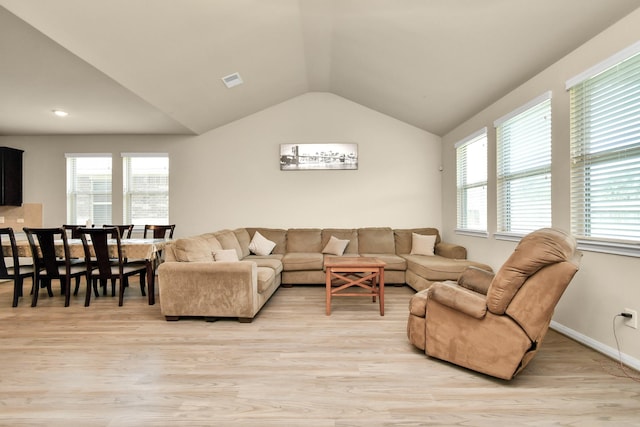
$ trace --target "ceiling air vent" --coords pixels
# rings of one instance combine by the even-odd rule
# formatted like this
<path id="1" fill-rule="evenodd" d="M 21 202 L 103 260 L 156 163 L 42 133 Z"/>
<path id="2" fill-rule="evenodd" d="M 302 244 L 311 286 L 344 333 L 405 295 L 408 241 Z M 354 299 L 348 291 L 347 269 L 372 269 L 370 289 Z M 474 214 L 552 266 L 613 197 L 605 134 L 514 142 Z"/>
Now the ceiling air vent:
<path id="1" fill-rule="evenodd" d="M 227 88 L 231 88 L 235 86 L 239 85 L 243 83 L 243 81 L 238 72 L 231 74 L 222 78 L 223 81 Z"/>

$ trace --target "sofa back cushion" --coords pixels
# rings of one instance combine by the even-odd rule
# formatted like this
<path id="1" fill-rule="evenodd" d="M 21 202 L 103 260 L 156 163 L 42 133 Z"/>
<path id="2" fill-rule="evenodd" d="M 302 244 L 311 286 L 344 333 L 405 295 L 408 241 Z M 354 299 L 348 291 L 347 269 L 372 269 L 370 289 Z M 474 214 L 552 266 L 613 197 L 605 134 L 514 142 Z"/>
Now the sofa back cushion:
<path id="1" fill-rule="evenodd" d="M 234 234 L 235 234 L 241 249 L 242 256 L 240 259 L 250 255 L 249 245 L 251 241 L 251 237 L 245 228 L 239 228 L 234 230 Z"/>
<path id="2" fill-rule="evenodd" d="M 364 254 L 396 254 L 395 247 L 394 234 L 392 229 L 387 227 L 370 227 L 368 228 L 362 228 L 358 229 L 358 241 L 359 253 Z"/>
<path id="3" fill-rule="evenodd" d="M 323 229 L 321 233 L 321 244 L 322 248 L 326 248 L 325 247 L 333 235 L 336 239 L 344 240 L 350 240 L 343 254 L 346 255 L 354 255 L 359 253 L 357 229 Z"/>
<path id="4" fill-rule="evenodd" d="M 308 252 L 306 253 L 315 252 L 320 253 L 323 247 L 322 244 L 321 229 L 311 228 L 313 229 L 289 229 L 287 233 L 287 253 L 296 252 Z"/>
<path id="5" fill-rule="evenodd" d="M 410 254 L 412 249 L 413 243 L 412 234 L 414 233 L 424 235 L 436 235 L 436 239 L 435 243 L 436 245 L 441 242 L 438 230 L 435 228 L 414 228 L 410 229 L 395 229 L 394 232 L 395 246 L 396 254 Z"/>
<path id="6" fill-rule="evenodd" d="M 216 248 L 212 241 L 208 240 L 203 236 L 196 236 L 177 239 L 172 244 L 174 257 L 177 262 L 211 262 L 214 260 L 213 256 L 213 252 Z"/>
<path id="7" fill-rule="evenodd" d="M 287 236 L 287 230 L 283 229 L 267 228 L 262 228 L 248 227 L 246 229 L 251 239 L 252 239 L 256 231 L 257 231 L 268 240 L 272 241 L 277 244 L 271 252 L 273 254 L 283 254 L 286 252 Z"/>
<path id="8" fill-rule="evenodd" d="M 223 249 L 235 249 L 238 255 L 238 259 L 243 259 L 243 252 L 239 242 L 234 232 L 230 230 L 222 230 L 215 233 L 214 234 L 216 238 L 220 243 Z"/>

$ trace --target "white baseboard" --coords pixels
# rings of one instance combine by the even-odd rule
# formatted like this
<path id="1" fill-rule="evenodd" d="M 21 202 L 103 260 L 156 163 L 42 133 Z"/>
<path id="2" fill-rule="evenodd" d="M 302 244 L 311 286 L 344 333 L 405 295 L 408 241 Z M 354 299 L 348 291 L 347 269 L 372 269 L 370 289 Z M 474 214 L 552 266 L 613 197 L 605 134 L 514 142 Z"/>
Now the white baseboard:
<path id="1" fill-rule="evenodd" d="M 551 321 L 550 328 L 578 342 L 603 354 L 617 361 L 622 360 L 622 363 L 636 370 L 640 371 L 640 360 L 634 358 L 624 353 L 619 353 L 617 349 L 608 346 L 589 337 L 567 327 L 554 321 Z"/>

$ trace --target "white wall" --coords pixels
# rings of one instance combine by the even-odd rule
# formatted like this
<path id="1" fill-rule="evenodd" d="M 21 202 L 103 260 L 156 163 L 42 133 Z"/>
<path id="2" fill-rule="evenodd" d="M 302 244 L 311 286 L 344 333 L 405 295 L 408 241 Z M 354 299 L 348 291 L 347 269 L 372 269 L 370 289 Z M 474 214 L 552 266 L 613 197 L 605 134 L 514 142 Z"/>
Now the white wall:
<path id="1" fill-rule="evenodd" d="M 326 93 L 308 93 L 199 136 L 64 136 L 0 137 L 0 145 L 24 149 L 24 202 L 43 204 L 44 226 L 56 226 L 65 222 L 65 152 L 112 152 L 114 160 L 114 222 L 121 222 L 122 202 L 116 190 L 122 187 L 120 152 L 170 152 L 170 219 L 177 224 L 176 236 L 192 235 L 200 232 L 241 226 L 294 227 L 339 227 L 388 226 L 392 227 L 441 226 L 441 174 L 439 170 L 441 155 L 441 139 L 436 136 L 337 96 Z M 279 171 L 279 143 L 302 143 L 333 142 L 358 143 L 359 153 L 359 170 L 352 171 Z"/>
<path id="2" fill-rule="evenodd" d="M 553 226 L 570 230 L 569 178 L 569 98 L 565 88 L 566 80 L 604 60 L 640 39 L 640 11 L 636 11 L 561 60 L 459 126 L 443 138 L 443 235 L 445 239 L 465 245 L 469 250 L 470 258 L 486 262 L 497 269 L 513 250 L 515 243 L 455 234 L 456 202 L 455 143 L 475 131 L 485 126 L 489 128 L 489 172 L 488 201 L 489 233 L 496 232 L 495 147 L 495 130 L 492 122 L 548 90 L 553 91 L 552 106 L 552 186 Z M 554 319 L 560 329 L 617 357 L 616 346 L 612 329 L 614 314 L 619 313 L 626 307 L 640 311 L 640 284 L 638 278 L 640 259 L 636 258 L 584 252 L 581 269 L 574 279 L 557 307 Z M 628 362 L 640 368 L 640 331 L 619 325 L 616 329 L 623 352 Z M 616 324 L 620 325 L 623 321 L 618 319 Z"/>

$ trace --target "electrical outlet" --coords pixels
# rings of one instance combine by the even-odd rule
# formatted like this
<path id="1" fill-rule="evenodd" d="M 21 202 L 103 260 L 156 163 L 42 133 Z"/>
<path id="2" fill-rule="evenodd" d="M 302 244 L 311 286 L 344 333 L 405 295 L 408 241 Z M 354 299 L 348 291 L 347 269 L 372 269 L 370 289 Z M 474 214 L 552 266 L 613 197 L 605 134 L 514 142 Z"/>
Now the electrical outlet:
<path id="1" fill-rule="evenodd" d="M 5 219 L 4 216 L 0 216 L 0 223 L 3 224 L 5 223 Z"/>
<path id="2" fill-rule="evenodd" d="M 17 223 L 24 223 L 24 218 L 18 218 L 17 221 Z"/>
<path id="3" fill-rule="evenodd" d="M 628 326 L 632 328 L 637 329 L 638 325 L 638 316 L 637 311 L 629 309 L 630 308 L 626 308 L 625 307 L 624 312 L 629 313 L 633 316 L 630 318 L 625 318 L 624 322 L 626 326 Z"/>

